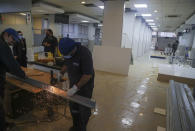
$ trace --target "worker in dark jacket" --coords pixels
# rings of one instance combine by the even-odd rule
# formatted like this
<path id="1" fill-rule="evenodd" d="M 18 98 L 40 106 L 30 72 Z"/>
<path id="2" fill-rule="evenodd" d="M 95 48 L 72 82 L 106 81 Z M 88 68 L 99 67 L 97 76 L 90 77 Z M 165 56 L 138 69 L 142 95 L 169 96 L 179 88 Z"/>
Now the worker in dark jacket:
<path id="1" fill-rule="evenodd" d="M 51 29 L 47 29 L 46 32 L 46 36 L 43 41 L 42 44 L 44 47 L 44 52 L 51 52 L 54 56 L 55 50 L 56 46 L 57 48 L 58 43 L 57 39 L 54 35 L 53 37 L 53 31 Z"/>
<path id="2" fill-rule="evenodd" d="M 18 33 L 19 41 L 14 43 L 13 49 L 13 53 L 15 58 L 18 62 L 20 65 L 20 66 L 27 67 L 27 58 L 26 53 L 27 53 L 26 49 L 27 51 L 26 45 L 26 41 L 24 37 L 23 36 L 22 32 L 20 31 L 16 32 Z"/>
<path id="3" fill-rule="evenodd" d="M 91 52 L 85 47 L 80 44 L 77 43 L 73 40 L 69 38 L 64 38 L 60 40 L 59 44 L 59 48 L 60 52 L 64 55 L 65 60 L 64 61 L 64 65 L 61 70 L 62 74 L 66 72 L 67 70 L 70 82 L 70 88 L 67 92 L 67 95 L 70 96 L 77 94 L 84 97 L 91 98 L 94 86 L 94 72 L 92 56 Z M 91 112 L 90 108 L 81 105 L 73 102 L 69 102 L 71 103 L 69 104 L 71 113 L 73 120 L 73 127 L 70 128 L 70 131 L 86 131 L 87 124 L 90 116 L 91 116 Z"/>
<path id="4" fill-rule="evenodd" d="M 8 72 L 18 76 L 22 78 L 25 78 L 25 74 L 23 70 L 20 67 L 20 66 L 16 60 L 15 60 L 13 55 L 9 46 L 11 44 L 15 41 L 19 41 L 18 35 L 16 31 L 14 29 L 10 28 L 4 30 L 1 35 L 0 38 L 0 131 L 2 131 L 6 130 L 5 117 L 4 111 L 3 108 L 3 103 L 4 91 L 4 87 L 6 76 L 5 78 L 6 72 Z"/>
<path id="5" fill-rule="evenodd" d="M 179 42 L 177 39 L 173 44 L 172 47 L 174 57 L 175 55 L 175 53 L 177 50 Z"/>

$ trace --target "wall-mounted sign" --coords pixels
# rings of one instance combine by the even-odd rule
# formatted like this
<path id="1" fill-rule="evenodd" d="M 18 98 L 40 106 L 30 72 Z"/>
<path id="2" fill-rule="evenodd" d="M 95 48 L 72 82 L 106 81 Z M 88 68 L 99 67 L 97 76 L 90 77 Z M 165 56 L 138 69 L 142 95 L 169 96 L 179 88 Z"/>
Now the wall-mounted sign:
<path id="1" fill-rule="evenodd" d="M 26 14 L 26 23 L 29 24 L 31 23 L 31 13 L 29 12 L 27 13 Z"/>

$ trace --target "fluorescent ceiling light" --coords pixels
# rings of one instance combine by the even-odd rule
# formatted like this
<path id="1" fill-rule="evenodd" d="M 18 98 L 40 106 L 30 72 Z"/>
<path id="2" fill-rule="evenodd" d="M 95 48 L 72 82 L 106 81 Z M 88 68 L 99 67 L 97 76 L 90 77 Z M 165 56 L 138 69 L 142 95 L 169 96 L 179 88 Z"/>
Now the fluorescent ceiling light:
<path id="1" fill-rule="evenodd" d="M 134 7 L 137 8 L 147 8 L 147 4 L 134 4 Z"/>
<path id="2" fill-rule="evenodd" d="M 149 16 L 152 16 L 152 14 L 142 14 L 142 16 L 147 16 L 145 17 Z"/>
<path id="3" fill-rule="evenodd" d="M 159 12 L 157 11 L 159 10 L 154 10 L 155 13 Z"/>
<path id="4" fill-rule="evenodd" d="M 156 24 L 154 23 L 148 23 L 148 25 L 154 26 Z"/>
<path id="5" fill-rule="evenodd" d="M 43 10 L 33 10 L 36 12 L 45 13 L 47 11 Z"/>
<path id="6" fill-rule="evenodd" d="M 86 23 L 90 22 L 88 21 L 84 20 L 80 22 Z"/>
<path id="7" fill-rule="evenodd" d="M 99 8 L 104 9 L 104 6 L 98 6 Z"/>
<path id="8" fill-rule="evenodd" d="M 157 26 L 149 26 L 152 28 L 157 28 Z"/>
<path id="9" fill-rule="evenodd" d="M 26 13 L 20 13 L 20 15 L 26 16 Z"/>
<path id="10" fill-rule="evenodd" d="M 154 20 L 152 19 L 146 19 L 146 22 L 154 22 Z"/>
<path id="11" fill-rule="evenodd" d="M 102 27 L 104 25 L 102 24 L 98 24 L 98 27 Z"/>
<path id="12" fill-rule="evenodd" d="M 155 27 L 156 28 L 152 28 L 152 29 L 157 30 L 159 29 Z"/>
<path id="13" fill-rule="evenodd" d="M 81 4 L 85 4 L 87 2 L 83 1 L 82 0 Z"/>

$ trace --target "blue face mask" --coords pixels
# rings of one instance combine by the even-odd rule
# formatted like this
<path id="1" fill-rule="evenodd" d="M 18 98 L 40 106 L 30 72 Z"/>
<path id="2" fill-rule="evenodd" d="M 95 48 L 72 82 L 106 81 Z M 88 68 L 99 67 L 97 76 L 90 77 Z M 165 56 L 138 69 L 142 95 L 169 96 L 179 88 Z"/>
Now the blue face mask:
<path id="1" fill-rule="evenodd" d="M 18 36 L 20 40 L 21 39 L 24 37 L 21 35 Z"/>
<path id="2" fill-rule="evenodd" d="M 64 56 L 65 59 L 69 59 L 73 57 L 70 55 Z"/>

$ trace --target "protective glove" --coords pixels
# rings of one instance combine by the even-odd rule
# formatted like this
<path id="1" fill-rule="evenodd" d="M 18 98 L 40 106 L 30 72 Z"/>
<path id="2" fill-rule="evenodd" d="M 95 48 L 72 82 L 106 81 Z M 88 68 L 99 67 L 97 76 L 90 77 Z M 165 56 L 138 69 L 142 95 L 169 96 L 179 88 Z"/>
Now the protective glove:
<path id="1" fill-rule="evenodd" d="M 72 96 L 79 90 L 77 86 L 75 85 L 67 91 L 67 95 L 70 96 Z"/>

